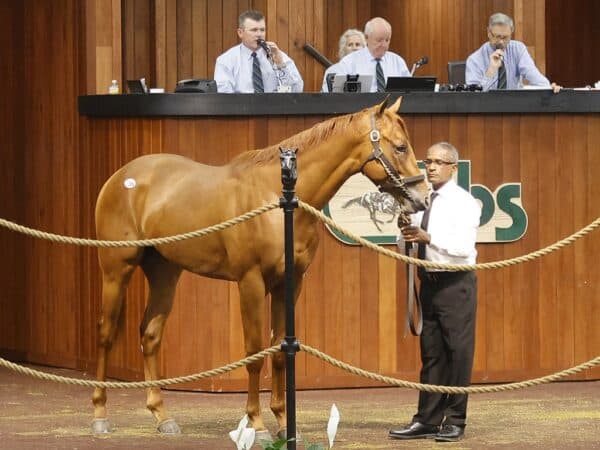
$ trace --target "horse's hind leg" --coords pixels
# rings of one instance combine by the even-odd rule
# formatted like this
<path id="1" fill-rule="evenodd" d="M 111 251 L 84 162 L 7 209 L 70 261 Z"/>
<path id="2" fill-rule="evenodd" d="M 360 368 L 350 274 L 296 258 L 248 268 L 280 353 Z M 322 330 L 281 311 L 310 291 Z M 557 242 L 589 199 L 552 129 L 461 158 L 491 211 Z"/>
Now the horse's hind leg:
<path id="1" fill-rule="evenodd" d="M 176 287 L 181 271 L 179 267 L 166 260 L 154 248 L 147 248 L 141 265 L 149 284 L 149 296 L 143 320 L 140 326 L 140 332 L 142 339 L 142 350 L 144 359 L 145 380 L 155 380 L 159 379 L 158 355 L 163 335 L 165 323 L 171 310 Z M 169 417 L 163 404 L 161 389 L 157 388 L 147 388 L 147 407 L 153 414 L 157 422 L 157 428 L 159 432 L 169 434 L 181 433 L 179 427 L 175 421 Z"/>
<path id="2" fill-rule="evenodd" d="M 128 282 L 138 262 L 143 250 L 138 248 L 100 249 L 99 254 L 100 265 L 102 270 L 102 306 L 101 317 L 98 324 L 97 372 L 97 380 L 102 381 L 106 380 L 107 359 L 115 337 Z M 94 406 L 94 419 L 92 426 L 93 433 L 105 433 L 110 431 L 110 426 L 107 419 L 106 404 L 107 397 L 105 388 L 95 388 L 92 399 Z"/>

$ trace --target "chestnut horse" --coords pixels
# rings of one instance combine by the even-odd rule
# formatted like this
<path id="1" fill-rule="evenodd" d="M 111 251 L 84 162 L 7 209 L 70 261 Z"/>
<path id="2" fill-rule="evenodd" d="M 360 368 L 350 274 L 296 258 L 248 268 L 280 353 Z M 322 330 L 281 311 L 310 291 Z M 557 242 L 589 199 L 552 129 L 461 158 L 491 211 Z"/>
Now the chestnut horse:
<path id="1" fill-rule="evenodd" d="M 428 188 L 418 168 L 404 122 L 399 116 L 401 97 L 389 109 L 386 102 L 356 113 L 330 119 L 268 148 L 243 152 L 226 165 L 218 167 L 207 166 L 177 155 L 161 154 L 143 156 L 127 164 L 110 177 L 101 190 L 96 204 L 96 226 L 98 239 L 119 240 L 145 239 L 173 235 L 206 227 L 240 215 L 260 206 L 278 201 L 282 191 L 279 147 L 297 148 L 298 179 L 296 189 L 298 198 L 318 209 L 322 208 L 350 176 L 360 171 L 396 198 L 408 214 L 426 208 L 428 201 Z M 108 354 L 114 339 L 128 283 L 135 268 L 140 265 L 148 281 L 149 295 L 140 329 L 146 381 L 159 379 L 158 353 L 166 321 L 171 309 L 177 282 L 182 271 L 238 282 L 246 355 L 251 355 L 267 347 L 262 340 L 265 296 L 271 294 L 271 312 L 272 344 L 281 342 L 284 336 L 284 247 L 283 212 L 277 209 L 225 230 L 199 238 L 156 247 L 106 248 L 98 249 L 103 282 L 101 318 L 99 322 L 97 380 L 105 380 Z M 303 275 L 312 260 L 318 245 L 318 219 L 302 210 L 297 210 L 294 217 L 295 241 L 294 248 L 296 299 L 301 288 Z M 272 383 L 271 408 L 283 433 L 286 424 L 285 405 L 285 360 L 283 352 L 272 356 Z M 266 433 L 259 402 L 259 378 L 263 360 L 247 365 L 249 379 L 246 412 L 257 433 Z M 166 412 L 159 387 L 147 390 L 147 407 L 155 417 L 159 431 L 163 433 L 179 433 L 179 426 Z M 94 412 L 93 431 L 98 433 L 110 431 L 106 408 L 106 389 L 96 388 L 93 395 Z"/>

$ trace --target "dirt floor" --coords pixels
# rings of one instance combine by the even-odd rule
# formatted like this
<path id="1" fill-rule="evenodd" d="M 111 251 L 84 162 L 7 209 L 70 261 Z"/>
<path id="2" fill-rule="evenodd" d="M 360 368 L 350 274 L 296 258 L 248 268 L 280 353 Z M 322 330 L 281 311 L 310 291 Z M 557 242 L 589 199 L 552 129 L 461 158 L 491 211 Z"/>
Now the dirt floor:
<path id="1" fill-rule="evenodd" d="M 297 447 L 303 450 L 305 442 L 326 444 L 326 427 L 332 403 L 337 405 L 341 417 L 334 448 L 345 449 L 518 449 L 600 449 L 600 382 L 563 382 L 504 393 L 471 395 L 465 439 L 457 443 L 437 443 L 433 440 L 397 441 L 387 439 L 388 430 L 408 422 L 414 412 L 417 396 L 417 391 L 392 388 L 308 391 L 298 392 L 298 428 L 304 439 Z M 165 391 L 166 404 L 183 431 L 181 435 L 172 437 L 159 436 L 155 430 L 152 417 L 145 407 L 145 393 L 141 390 L 109 390 L 109 417 L 115 431 L 103 437 L 94 437 L 89 430 L 92 414 L 91 389 L 37 380 L 0 368 L 0 449 L 84 449 L 99 448 L 122 449 L 235 449 L 228 437 L 244 414 L 245 394 L 208 394 L 172 391 Z M 268 409 L 268 392 L 261 396 L 266 423 L 272 433 L 276 431 L 275 421 Z M 82 379 L 83 374 L 70 370 L 39 368 L 44 371 Z"/>

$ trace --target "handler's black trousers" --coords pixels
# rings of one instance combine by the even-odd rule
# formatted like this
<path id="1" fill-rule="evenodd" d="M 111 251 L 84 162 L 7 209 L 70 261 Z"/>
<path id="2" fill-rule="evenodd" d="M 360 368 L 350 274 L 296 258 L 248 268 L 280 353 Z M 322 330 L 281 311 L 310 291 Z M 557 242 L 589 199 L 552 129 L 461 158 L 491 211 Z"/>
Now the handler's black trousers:
<path id="1" fill-rule="evenodd" d="M 423 327 L 420 340 L 422 367 L 420 374 L 420 382 L 428 384 L 458 386 L 466 386 L 470 384 L 473 361 L 475 338 L 477 279 L 474 272 L 440 272 L 425 275 L 421 281 L 420 293 L 423 312 Z M 447 424 L 465 426 L 468 394 L 439 394 L 420 391 L 418 410 L 412 421 L 430 425 Z"/>

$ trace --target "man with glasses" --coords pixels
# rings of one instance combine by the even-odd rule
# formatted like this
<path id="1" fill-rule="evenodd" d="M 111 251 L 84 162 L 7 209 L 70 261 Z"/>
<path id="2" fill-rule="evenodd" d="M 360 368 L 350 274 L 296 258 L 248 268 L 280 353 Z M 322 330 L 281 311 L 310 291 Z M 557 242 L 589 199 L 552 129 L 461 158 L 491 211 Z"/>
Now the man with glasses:
<path id="1" fill-rule="evenodd" d="M 489 17 L 487 32 L 489 41 L 484 44 L 476 51 L 470 55 L 466 62 L 466 83 L 481 85 L 484 91 L 496 89 L 518 89 L 522 87 L 525 79 L 529 85 L 552 88 L 555 93 L 559 91 L 561 87 L 554 83 L 550 84 L 549 80 L 538 70 L 524 43 L 511 39 L 514 28 L 513 20 L 507 15 L 500 13 L 495 13 Z"/>
<path id="2" fill-rule="evenodd" d="M 266 31 L 265 18 L 261 12 L 254 10 L 249 10 L 244 12 L 239 16 L 237 33 L 241 43 L 225 52 L 216 59 L 214 78 L 217 84 L 218 93 L 252 93 L 285 92 L 303 92 L 303 80 L 293 60 L 280 49 L 275 42 L 265 40 Z"/>
<path id="3" fill-rule="evenodd" d="M 421 362 L 420 382 L 427 384 L 457 386 L 469 386 L 471 379 L 475 339 L 477 280 L 473 271 L 453 271 L 423 268 L 418 270 L 420 281 L 420 294 L 423 316 L 423 326 L 420 338 Z M 433 188 L 429 207 L 426 211 L 412 215 L 412 224 L 401 227 L 401 238 L 406 242 L 417 243 L 419 258 L 439 263 L 460 264 L 475 264 L 477 252 L 475 246 L 481 211 L 479 204 L 471 194 L 457 185 L 453 178 L 456 172 L 459 158 L 456 148 L 447 142 L 441 142 L 429 147 L 425 161 L 426 175 Z M 442 394 L 420 391 L 417 413 L 413 417 L 411 423 L 399 429 L 390 430 L 389 436 L 394 439 L 414 439 L 433 438 L 437 441 L 457 441 L 463 438 L 466 421 L 468 396 L 464 394 Z"/>

